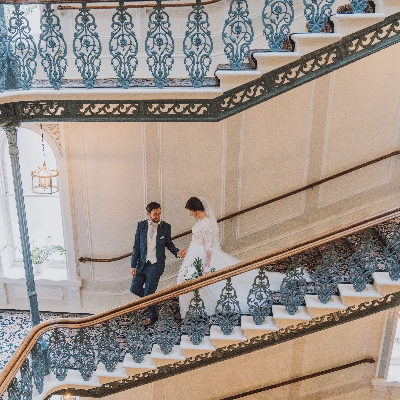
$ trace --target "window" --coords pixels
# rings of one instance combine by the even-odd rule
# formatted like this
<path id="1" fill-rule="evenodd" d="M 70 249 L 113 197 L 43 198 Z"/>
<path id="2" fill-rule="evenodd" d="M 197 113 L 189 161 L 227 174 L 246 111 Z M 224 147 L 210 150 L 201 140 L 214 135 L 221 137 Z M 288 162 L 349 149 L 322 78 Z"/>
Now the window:
<path id="1" fill-rule="evenodd" d="M 36 169 L 43 164 L 43 156 L 41 138 L 36 132 L 21 127 L 18 131 L 18 143 L 21 175 L 30 241 L 36 246 L 40 247 L 46 244 L 47 238 L 51 236 L 51 244 L 60 245 L 65 248 L 63 230 L 63 224 L 61 212 L 59 192 L 52 195 L 45 195 L 34 194 L 31 189 L 32 184 L 31 171 Z M 8 152 L 8 143 L 4 131 L 0 131 L 0 206 L 2 210 L 3 230 L 0 234 L 0 245 L 3 250 L 1 256 L 3 275 L 11 277 L 23 277 L 23 266 L 19 231 L 10 158 Z M 42 277 L 51 280 L 53 275 L 60 279 L 66 278 L 65 256 L 55 253 L 50 256 L 48 262 L 44 263 L 45 268 Z M 44 140 L 44 147 L 47 166 L 51 169 L 57 169 L 56 158 L 49 144 Z"/>

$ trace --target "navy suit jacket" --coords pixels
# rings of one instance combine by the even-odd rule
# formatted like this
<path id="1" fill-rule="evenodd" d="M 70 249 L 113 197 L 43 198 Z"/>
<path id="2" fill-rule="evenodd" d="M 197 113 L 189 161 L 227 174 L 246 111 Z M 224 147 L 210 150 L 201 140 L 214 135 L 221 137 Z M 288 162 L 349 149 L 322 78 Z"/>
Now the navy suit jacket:
<path id="1" fill-rule="evenodd" d="M 156 254 L 158 269 L 160 275 L 164 272 L 166 255 L 165 254 L 165 247 L 176 257 L 179 250 L 173 243 L 171 237 L 171 225 L 163 221 L 158 226 L 156 240 Z M 136 232 L 131 261 L 131 268 L 137 268 L 137 273 L 140 273 L 143 269 L 146 263 L 147 249 L 148 220 L 138 222 L 138 224 Z"/>

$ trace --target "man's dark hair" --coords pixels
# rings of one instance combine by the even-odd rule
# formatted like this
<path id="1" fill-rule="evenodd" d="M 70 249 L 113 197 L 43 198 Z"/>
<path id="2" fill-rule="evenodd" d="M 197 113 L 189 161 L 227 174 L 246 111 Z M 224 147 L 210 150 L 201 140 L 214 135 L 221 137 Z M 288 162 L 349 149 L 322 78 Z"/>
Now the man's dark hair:
<path id="1" fill-rule="evenodd" d="M 155 202 L 150 202 L 146 207 L 146 211 L 149 213 L 151 213 L 152 210 L 161 208 L 161 205 L 159 203 Z"/>
<path id="2" fill-rule="evenodd" d="M 201 201 L 196 197 L 192 197 L 186 202 L 185 209 L 187 209 L 194 212 L 199 211 L 205 211 L 204 207 Z"/>

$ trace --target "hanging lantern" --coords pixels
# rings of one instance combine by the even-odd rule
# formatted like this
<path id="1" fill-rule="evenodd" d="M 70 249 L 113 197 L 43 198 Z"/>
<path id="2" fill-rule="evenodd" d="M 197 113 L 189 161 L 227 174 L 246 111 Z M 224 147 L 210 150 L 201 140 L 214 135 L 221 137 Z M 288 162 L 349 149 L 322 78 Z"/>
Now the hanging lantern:
<path id="1" fill-rule="evenodd" d="M 54 170 L 48 169 L 46 164 L 45 157 L 44 145 L 43 132 L 42 135 L 42 147 L 44 159 L 43 166 L 31 172 L 32 180 L 32 192 L 38 194 L 49 194 L 51 195 L 59 191 L 58 184 L 58 177 L 59 173 L 58 170 Z"/>

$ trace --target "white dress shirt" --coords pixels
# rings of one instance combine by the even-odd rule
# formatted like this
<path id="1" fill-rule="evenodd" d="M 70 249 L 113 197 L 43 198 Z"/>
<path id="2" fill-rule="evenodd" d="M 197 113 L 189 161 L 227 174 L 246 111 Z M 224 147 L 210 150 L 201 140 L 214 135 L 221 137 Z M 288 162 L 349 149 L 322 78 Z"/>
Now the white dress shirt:
<path id="1" fill-rule="evenodd" d="M 156 250 L 156 240 L 157 234 L 158 224 L 153 223 L 149 220 L 148 219 L 149 226 L 148 224 L 147 241 L 147 253 L 146 262 L 148 261 L 152 264 L 153 264 L 157 263 Z M 151 236 L 151 230 L 153 230 L 152 238 Z"/>

